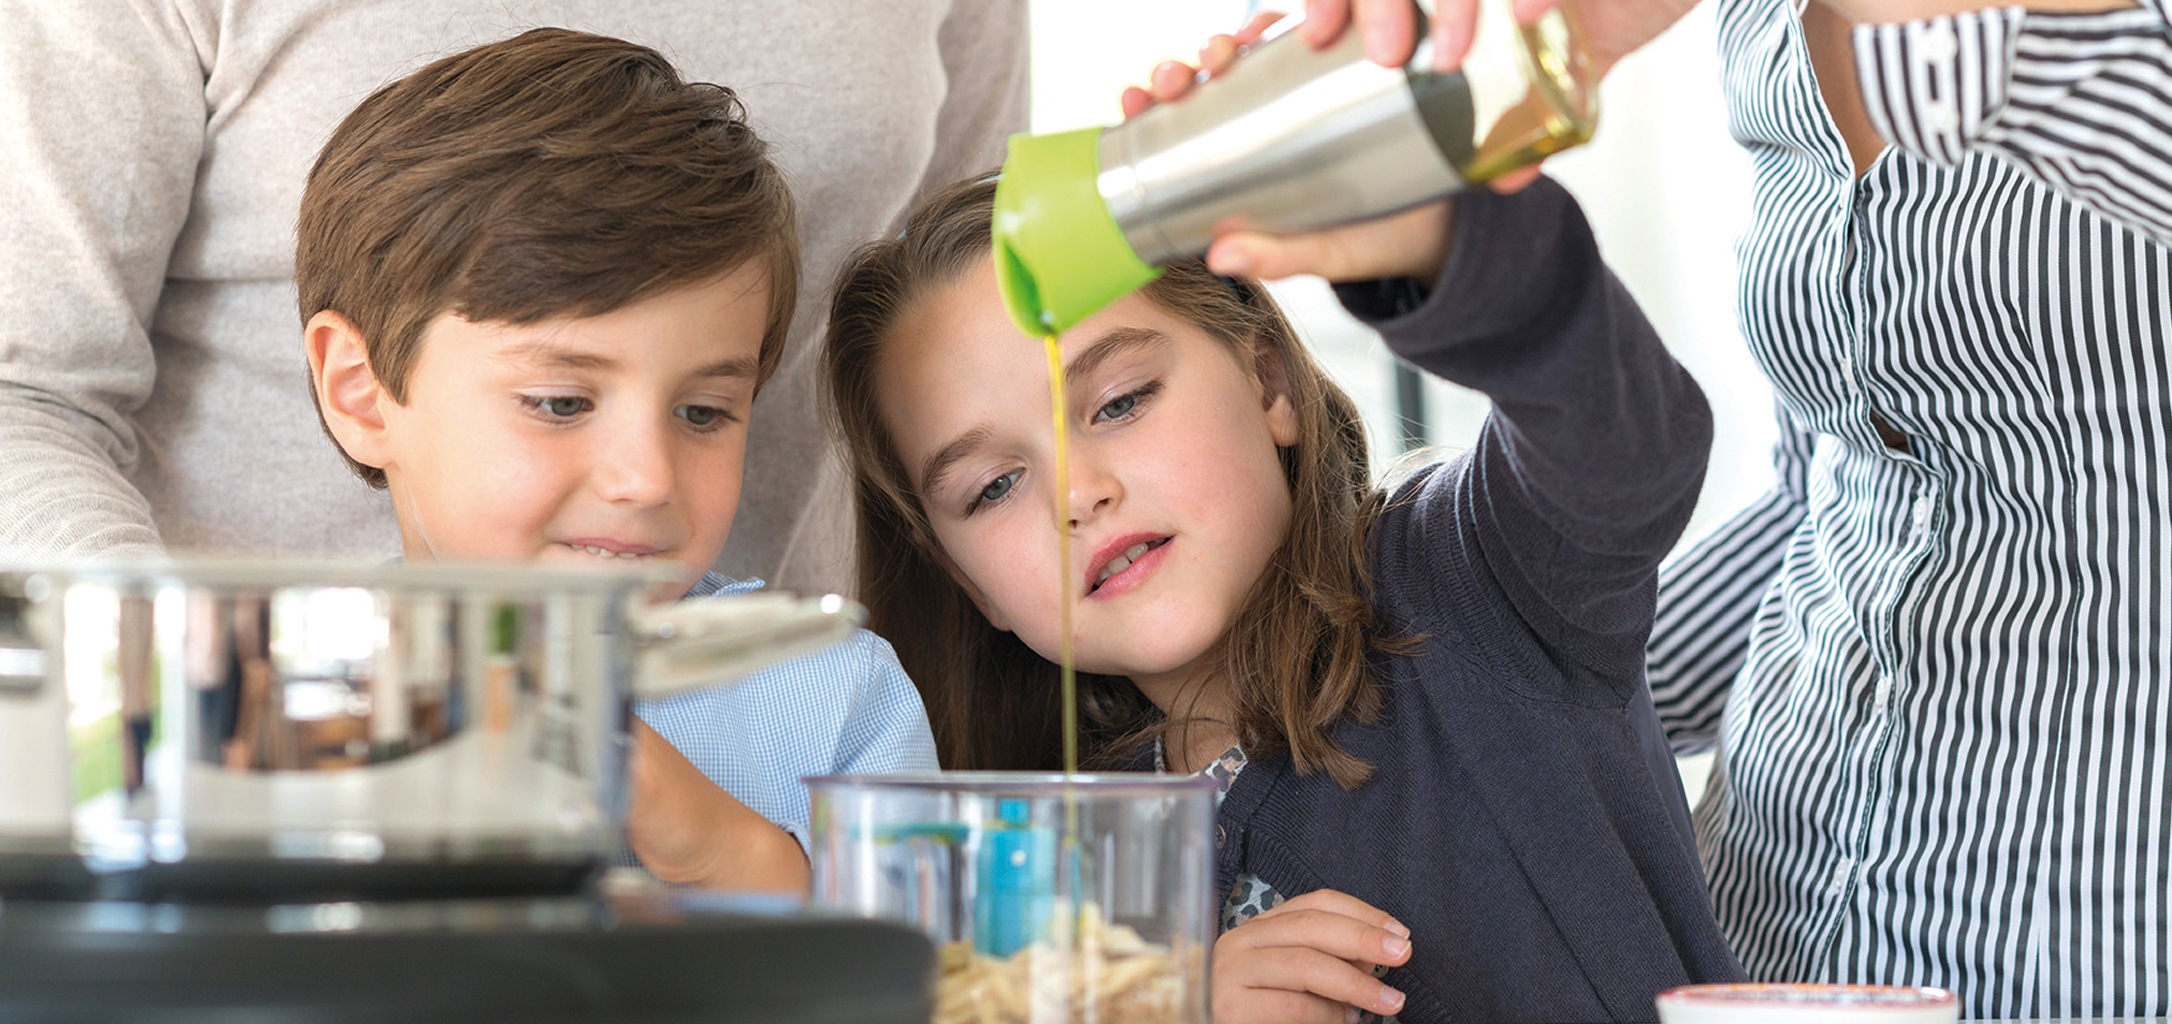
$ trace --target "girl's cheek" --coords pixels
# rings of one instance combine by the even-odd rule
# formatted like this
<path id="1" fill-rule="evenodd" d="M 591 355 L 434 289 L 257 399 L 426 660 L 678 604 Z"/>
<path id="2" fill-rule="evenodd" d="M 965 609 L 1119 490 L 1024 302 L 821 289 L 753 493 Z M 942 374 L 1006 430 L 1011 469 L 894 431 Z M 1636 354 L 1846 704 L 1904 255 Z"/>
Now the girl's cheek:
<path id="1" fill-rule="evenodd" d="M 989 531 L 977 556 L 981 571 L 978 575 L 990 584 L 987 591 L 990 597 L 1008 603 L 1029 602 L 1036 595 L 1052 592 L 1055 582 L 1051 575 L 1056 539 L 1054 532 L 1046 528 L 1035 529 L 1031 516 L 1021 516 L 999 529 Z M 1045 556 L 1033 549 L 1035 545 L 1046 550 Z"/>

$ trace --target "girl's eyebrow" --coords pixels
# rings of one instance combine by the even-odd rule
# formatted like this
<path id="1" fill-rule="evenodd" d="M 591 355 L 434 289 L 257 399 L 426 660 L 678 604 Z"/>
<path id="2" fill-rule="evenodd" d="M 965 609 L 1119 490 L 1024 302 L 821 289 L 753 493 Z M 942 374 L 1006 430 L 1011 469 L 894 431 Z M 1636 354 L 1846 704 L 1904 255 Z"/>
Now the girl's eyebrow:
<path id="1" fill-rule="evenodd" d="M 1105 362 L 1121 354 L 1166 343 L 1169 339 L 1164 333 L 1149 328 L 1121 326 L 1111 329 L 1094 340 L 1065 370 L 1066 382 L 1072 383 L 1089 376 Z"/>
<path id="2" fill-rule="evenodd" d="M 923 462 L 920 477 L 923 496 L 931 496 L 939 491 L 944 479 L 954 466 L 987 442 L 992 434 L 986 427 L 978 427 L 969 431 L 941 447 Z"/>

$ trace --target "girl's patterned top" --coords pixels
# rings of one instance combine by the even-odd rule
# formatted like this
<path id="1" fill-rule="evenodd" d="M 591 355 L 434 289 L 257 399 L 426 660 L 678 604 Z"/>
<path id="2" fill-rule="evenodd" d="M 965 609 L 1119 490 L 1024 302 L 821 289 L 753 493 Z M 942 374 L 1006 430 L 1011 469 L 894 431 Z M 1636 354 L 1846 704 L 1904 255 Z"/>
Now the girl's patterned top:
<path id="1" fill-rule="evenodd" d="M 1285 898 L 1274 887 L 1251 872 L 1240 872 L 1220 909 L 1219 931 L 1226 932 L 1283 903 Z M 1244 769 L 1248 760 L 1240 745 L 1235 745 L 1196 774 L 1216 780 L 1218 804 Z M 1394 1016 L 1385 1017 L 1366 1011 L 1359 1011 L 1358 1024 L 1397 1024 Z M 1168 771 L 1163 747 L 1157 739 L 1155 746 L 1155 770 L 1162 772 Z M 1384 976 L 1388 968 L 1377 964 L 1372 971 L 1376 978 Z"/>

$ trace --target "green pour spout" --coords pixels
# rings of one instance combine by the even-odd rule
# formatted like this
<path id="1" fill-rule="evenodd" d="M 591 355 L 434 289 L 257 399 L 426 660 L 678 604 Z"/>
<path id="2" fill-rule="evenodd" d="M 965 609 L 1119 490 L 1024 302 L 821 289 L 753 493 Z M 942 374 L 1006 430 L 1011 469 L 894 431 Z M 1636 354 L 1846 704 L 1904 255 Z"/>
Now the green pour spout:
<path id="1" fill-rule="evenodd" d="M 1160 270 L 1139 259 L 1110 214 L 1097 189 L 1099 128 L 1062 133 L 1012 136 L 994 199 L 992 249 L 999 285 L 1008 313 L 1024 332 L 1037 337 L 1061 333 L 1114 300 L 1155 278 Z"/>

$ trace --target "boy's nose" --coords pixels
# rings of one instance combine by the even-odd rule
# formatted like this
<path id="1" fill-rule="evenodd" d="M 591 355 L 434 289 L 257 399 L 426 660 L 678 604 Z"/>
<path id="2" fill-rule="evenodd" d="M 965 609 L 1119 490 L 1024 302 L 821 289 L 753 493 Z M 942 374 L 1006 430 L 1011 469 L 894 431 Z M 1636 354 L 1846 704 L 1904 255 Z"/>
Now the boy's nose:
<path id="1" fill-rule="evenodd" d="M 607 501 L 645 506 L 661 505 L 669 501 L 675 485 L 675 474 L 668 440 L 660 430 L 630 429 L 616 433 L 595 456 L 593 474 L 599 495 Z"/>

